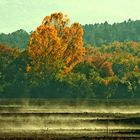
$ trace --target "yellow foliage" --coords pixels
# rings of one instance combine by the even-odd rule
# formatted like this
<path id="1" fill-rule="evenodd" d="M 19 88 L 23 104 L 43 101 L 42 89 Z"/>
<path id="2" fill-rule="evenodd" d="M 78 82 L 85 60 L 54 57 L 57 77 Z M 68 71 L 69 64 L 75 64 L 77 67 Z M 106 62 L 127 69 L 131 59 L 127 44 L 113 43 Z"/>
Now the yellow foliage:
<path id="1" fill-rule="evenodd" d="M 105 81 L 103 78 L 103 83 L 105 86 L 109 86 L 108 85 L 110 81 L 106 79 Z"/>
<path id="2" fill-rule="evenodd" d="M 134 72 L 137 72 L 138 74 L 139 70 L 139 69 L 137 65 L 134 67 Z"/>
<path id="3" fill-rule="evenodd" d="M 27 73 L 30 72 L 31 68 L 32 67 L 28 64 L 27 63 L 26 70 Z"/>
<path id="4" fill-rule="evenodd" d="M 68 26 L 70 20 L 65 16 L 61 13 L 53 13 L 55 14 L 51 14 L 51 16 L 46 16 L 43 21 L 41 25 L 31 34 L 29 45 L 29 54 L 32 59 L 33 66 L 37 64 L 35 63 L 41 63 L 35 60 L 38 59 L 42 59 L 49 60 L 49 64 L 53 66 L 55 68 L 57 64 L 55 63 L 59 60 L 63 60 L 62 61 L 64 64 L 64 73 L 71 71 L 75 65 L 76 65 L 80 62 L 83 61 L 83 57 L 85 54 L 85 49 L 83 46 L 83 40 L 82 38 L 83 34 L 83 30 L 80 24 L 79 23 L 75 23 L 70 26 Z"/>

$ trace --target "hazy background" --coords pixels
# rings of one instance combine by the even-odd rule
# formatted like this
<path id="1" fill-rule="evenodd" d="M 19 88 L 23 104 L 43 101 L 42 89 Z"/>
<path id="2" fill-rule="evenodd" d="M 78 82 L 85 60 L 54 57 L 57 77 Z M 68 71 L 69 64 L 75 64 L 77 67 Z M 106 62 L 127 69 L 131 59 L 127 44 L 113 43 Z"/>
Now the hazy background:
<path id="1" fill-rule="evenodd" d="M 140 4 L 140 0 L 0 0 L 0 33 L 2 32 L 7 33 L 12 32 L 18 29 L 25 29 L 26 31 L 30 31 L 35 29 L 41 22 L 44 17 L 44 16 L 49 15 L 54 12 L 63 12 L 69 16 L 72 22 L 77 21 L 83 24 L 95 23 L 99 23 L 107 21 L 110 23 L 119 22 L 126 20 L 130 18 L 134 20 L 139 19 L 140 19 L 140 7 L 139 9 Z"/>

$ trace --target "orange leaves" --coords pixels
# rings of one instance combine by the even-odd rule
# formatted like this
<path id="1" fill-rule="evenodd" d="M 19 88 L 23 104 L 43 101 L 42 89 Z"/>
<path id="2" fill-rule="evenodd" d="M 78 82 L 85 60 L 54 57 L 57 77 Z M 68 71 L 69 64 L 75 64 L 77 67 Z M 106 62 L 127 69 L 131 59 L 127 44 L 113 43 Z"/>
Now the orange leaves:
<path id="1" fill-rule="evenodd" d="M 85 48 L 81 46 L 83 46 L 83 42 L 82 38 L 83 34 L 83 31 L 79 23 L 75 23 L 71 25 L 69 33 L 69 43 L 68 41 L 66 52 L 65 50 L 63 58 L 65 63 L 65 64 L 67 68 L 66 72 L 67 71 L 69 70 L 69 71 L 76 65 L 80 62 L 83 61 L 83 57 L 85 54 Z"/>
<path id="2" fill-rule="evenodd" d="M 93 63 L 100 72 L 100 73 L 102 77 L 106 77 L 110 76 L 108 77 L 114 76 L 114 73 L 112 69 L 112 62 L 108 59 L 112 58 L 112 54 L 108 53 L 103 53 L 100 51 L 98 50 L 100 49 L 90 48 L 86 48 L 86 54 L 85 61 L 90 62 L 88 63 Z"/>
<path id="3" fill-rule="evenodd" d="M 31 68 L 29 64 L 27 64 L 26 69 L 27 74 L 29 71 L 30 73 Z"/>
<path id="4" fill-rule="evenodd" d="M 20 53 L 20 49 L 16 48 L 11 48 L 5 45 L 1 44 L 0 45 L 0 56 L 6 56 L 7 54 L 7 57 L 10 56 L 14 58 L 18 56 Z"/>
<path id="5" fill-rule="evenodd" d="M 51 16 L 47 16 L 43 19 L 42 24 L 46 25 L 46 24 L 50 23 L 51 18 L 49 17 Z"/>
<path id="6" fill-rule="evenodd" d="M 107 79 L 103 79 L 102 81 L 105 86 L 109 86 L 108 85 L 110 81 Z"/>
<path id="7" fill-rule="evenodd" d="M 31 36 L 29 46 L 30 44 L 29 52 L 30 56 L 35 57 L 39 56 L 46 57 L 44 56 L 52 51 L 52 47 L 55 46 L 58 48 L 59 46 L 60 48 L 60 41 L 58 37 L 57 36 L 57 30 L 53 27 L 55 26 L 47 26 L 41 25 L 43 26 L 39 26 L 37 29 Z M 54 49 L 56 49 L 55 47 Z"/>
<path id="8" fill-rule="evenodd" d="M 14 51 L 13 50 L 13 49 L 6 46 L 2 44 L 0 44 L 0 51 L 6 53 Z"/>
<path id="9" fill-rule="evenodd" d="M 46 16 L 43 21 L 41 25 L 33 32 L 30 38 L 29 47 L 29 55 L 31 56 L 33 65 L 36 65 L 36 63 L 41 63 L 35 60 L 39 58 L 39 61 L 45 61 L 48 63 L 48 67 L 50 67 L 50 65 L 55 69 L 57 66 L 57 61 L 61 61 L 64 65 L 63 69 L 65 74 L 71 70 L 72 70 L 75 65 L 82 61 L 83 61 L 83 57 L 85 54 L 85 50 L 83 47 L 83 39 L 82 41 L 83 32 L 82 28 L 79 23 L 75 23 L 70 26 L 68 26 L 69 22 L 69 19 L 61 13 L 53 13 L 55 14 L 51 14 L 51 16 Z"/>
<path id="10" fill-rule="evenodd" d="M 139 69 L 137 65 L 134 67 L 134 72 L 139 73 Z"/>
<path id="11" fill-rule="evenodd" d="M 102 69 L 103 72 L 104 70 L 105 76 L 113 76 L 114 74 L 113 70 L 112 69 L 112 63 L 111 62 L 107 62 L 107 61 L 103 63 L 100 68 Z"/>
<path id="12" fill-rule="evenodd" d="M 112 56 L 109 54 L 104 53 L 106 54 L 101 54 L 97 56 L 93 56 L 92 59 L 93 59 L 92 62 L 96 67 L 102 71 L 103 71 L 104 75 L 103 73 L 103 76 L 113 76 L 114 74 L 113 70 L 112 69 L 112 62 L 109 62 L 108 59 Z"/>

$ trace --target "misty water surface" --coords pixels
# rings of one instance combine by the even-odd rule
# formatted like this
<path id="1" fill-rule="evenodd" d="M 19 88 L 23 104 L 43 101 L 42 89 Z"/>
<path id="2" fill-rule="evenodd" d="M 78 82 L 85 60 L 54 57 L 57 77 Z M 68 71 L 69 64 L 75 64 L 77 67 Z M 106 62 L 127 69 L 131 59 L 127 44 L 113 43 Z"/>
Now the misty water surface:
<path id="1" fill-rule="evenodd" d="M 42 133 L 63 133 L 85 135 L 135 135 L 139 136 L 140 128 L 140 105 L 139 101 L 135 100 L 108 100 L 110 101 L 104 100 L 78 100 L 70 99 L 72 100 L 56 99 L 45 100 L 43 99 L 15 99 L 7 100 L 9 99 L 0 100 L 0 133 L 25 133 L 23 134 L 36 132 L 41 134 Z"/>

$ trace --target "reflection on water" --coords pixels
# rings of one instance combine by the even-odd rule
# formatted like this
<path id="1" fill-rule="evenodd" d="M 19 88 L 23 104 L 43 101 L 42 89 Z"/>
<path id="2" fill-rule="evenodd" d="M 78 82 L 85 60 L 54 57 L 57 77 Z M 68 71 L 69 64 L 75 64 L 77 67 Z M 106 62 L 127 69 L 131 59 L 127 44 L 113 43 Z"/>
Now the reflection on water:
<path id="1" fill-rule="evenodd" d="M 73 134 L 80 135 L 109 135 L 121 135 L 134 136 L 140 137 L 140 102 L 135 100 L 136 101 L 120 100 L 111 100 L 107 101 L 103 100 L 75 100 L 64 100 L 60 99 L 56 100 L 40 100 L 15 99 L 11 100 L 0 100 L 0 134 L 5 133 L 22 133 L 26 134 L 27 133 L 31 133 L 35 132 L 39 134 L 44 133 L 49 134 L 47 133 L 55 134 L 60 133 L 66 134 L 64 133 L 75 135 Z"/>

